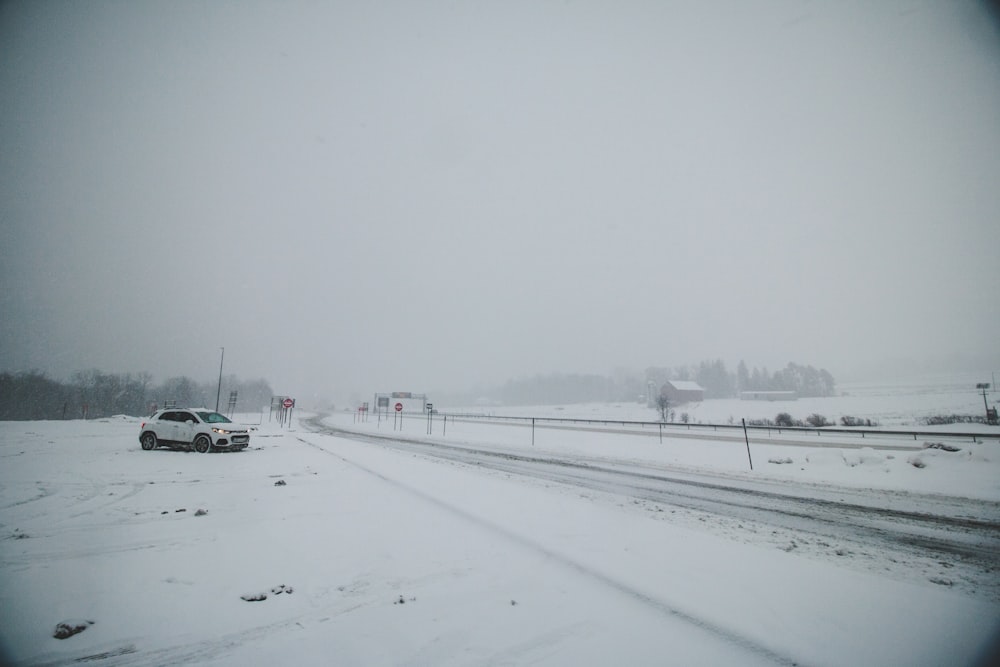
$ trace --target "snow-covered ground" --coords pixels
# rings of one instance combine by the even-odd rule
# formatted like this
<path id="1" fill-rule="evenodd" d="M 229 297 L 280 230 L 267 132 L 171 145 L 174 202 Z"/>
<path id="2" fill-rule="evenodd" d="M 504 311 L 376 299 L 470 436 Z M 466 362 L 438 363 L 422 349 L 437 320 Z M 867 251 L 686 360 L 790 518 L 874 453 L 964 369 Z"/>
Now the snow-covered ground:
<path id="1" fill-rule="evenodd" d="M 0 423 L 0 639 L 6 659 L 16 664 L 213 664 L 466 665 L 470 664 L 635 665 L 973 665 L 1000 627 L 1000 586 L 988 579 L 980 592 L 963 577 L 974 574 L 960 559 L 915 567 L 819 541 L 789 549 L 788 540 L 665 504 L 428 456 L 372 441 L 320 432 L 297 415 L 289 427 L 261 423 L 247 452 L 222 455 L 140 450 L 134 417 L 92 421 Z M 916 508 L 961 507 L 979 521 L 1000 523 L 1000 443 L 962 440 L 952 452 L 897 438 L 863 444 L 751 442 L 755 465 L 750 472 L 744 442 L 655 435 L 538 428 L 532 445 L 529 427 L 458 421 L 444 424 L 405 414 L 402 427 L 341 412 L 324 420 L 329 427 L 521 456 L 612 462 L 662 473 L 710 477 L 723 483 L 768 485 L 823 499 L 838 494 Z M 894 397 L 870 397 L 844 414 L 904 422 Z M 615 406 L 563 407 L 553 412 L 626 419 Z M 728 418 L 729 408 L 705 401 L 697 420 Z M 87 628 L 66 640 L 52 637 L 57 624 L 69 620 Z M 788 408 L 797 419 L 832 408 L 795 410 Z"/>

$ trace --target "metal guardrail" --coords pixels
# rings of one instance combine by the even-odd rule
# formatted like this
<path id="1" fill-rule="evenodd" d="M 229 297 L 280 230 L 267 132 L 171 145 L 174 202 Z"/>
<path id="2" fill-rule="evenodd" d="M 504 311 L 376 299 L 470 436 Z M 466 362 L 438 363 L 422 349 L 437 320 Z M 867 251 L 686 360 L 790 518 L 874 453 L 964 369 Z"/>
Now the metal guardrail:
<path id="1" fill-rule="evenodd" d="M 680 430 L 700 429 L 707 431 L 732 430 L 743 431 L 743 424 L 715 424 L 620 420 L 602 420 L 586 418 L 532 417 L 480 414 L 474 413 L 448 413 L 435 411 L 435 413 L 453 419 L 485 420 L 500 421 L 523 422 L 534 424 L 552 423 L 598 425 L 608 427 L 615 426 L 645 428 L 670 428 Z M 822 427 L 759 425 L 746 424 L 746 430 L 767 431 L 769 435 L 782 432 L 824 435 L 822 434 L 839 434 L 860 435 L 863 439 L 866 435 L 874 436 L 912 437 L 916 441 L 919 437 L 929 438 L 971 439 L 975 442 L 988 439 L 1000 439 L 1000 431 L 989 433 L 977 432 L 923 431 L 873 428 L 869 427 Z"/>

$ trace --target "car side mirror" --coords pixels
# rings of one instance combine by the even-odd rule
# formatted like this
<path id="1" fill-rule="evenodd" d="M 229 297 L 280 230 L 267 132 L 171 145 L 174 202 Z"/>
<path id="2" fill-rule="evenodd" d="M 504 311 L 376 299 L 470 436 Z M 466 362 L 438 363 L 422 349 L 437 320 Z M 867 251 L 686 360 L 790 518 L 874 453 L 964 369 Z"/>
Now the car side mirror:
<path id="1" fill-rule="evenodd" d="M 185 421 L 186 424 L 193 424 L 195 423 L 194 420 L 189 420 L 191 419 Z"/>

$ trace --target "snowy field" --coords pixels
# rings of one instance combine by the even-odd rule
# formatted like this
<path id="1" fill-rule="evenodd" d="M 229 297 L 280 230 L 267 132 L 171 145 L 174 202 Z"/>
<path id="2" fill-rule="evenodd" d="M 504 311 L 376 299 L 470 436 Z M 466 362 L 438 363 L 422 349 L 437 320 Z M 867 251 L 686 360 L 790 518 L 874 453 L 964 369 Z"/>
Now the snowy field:
<path id="1" fill-rule="evenodd" d="M 909 380 L 890 383 L 848 383 L 837 386 L 837 396 L 818 398 L 803 398 L 791 401 L 755 401 L 735 399 L 712 400 L 672 407 L 677 421 L 686 413 L 691 422 L 726 424 L 730 419 L 737 423 L 742 419 L 773 419 L 780 412 L 788 412 L 794 419 L 803 420 L 813 414 L 820 414 L 836 425 L 840 425 L 840 418 L 846 416 L 877 421 L 882 427 L 923 429 L 924 422 L 928 417 L 951 414 L 985 416 L 983 396 L 975 387 L 979 382 L 991 382 L 991 375 L 959 375 L 925 376 Z M 484 406 L 445 408 L 454 411 L 535 416 L 637 420 L 643 421 L 659 419 L 658 411 L 638 403 L 616 403 L 614 404 L 516 407 Z M 991 390 L 986 393 L 989 406 L 996 407 L 1000 394 Z"/>
<path id="2" fill-rule="evenodd" d="M 948 449 L 904 439 L 751 441 L 752 472 L 743 441 L 668 435 L 537 428 L 533 445 L 529 427 L 462 421 L 429 425 L 419 415 L 404 415 L 402 425 L 344 412 L 311 422 L 299 415 L 284 429 L 264 419 L 245 453 L 204 455 L 138 448 L 138 420 L 130 417 L 90 421 L 0 423 L 0 643 L 11 664 L 404 665 L 987 665 L 983 652 L 1000 628 L 1000 585 L 995 574 L 937 554 L 921 557 L 811 540 L 634 497 L 624 490 L 595 490 L 425 455 L 410 444 L 387 446 L 370 437 L 400 437 L 455 449 L 623 467 L 726 484 L 965 516 L 995 526 L 1000 522 L 1000 443 L 942 439 Z M 804 401 L 732 413 L 736 419 L 777 413 L 870 416 L 886 426 L 915 422 L 926 411 L 975 413 L 977 395 L 963 390 L 923 402 L 887 395 L 851 393 L 842 411 Z M 558 406 L 544 409 L 554 416 L 649 420 L 651 411 L 640 406 Z M 709 401 L 690 408 L 698 421 L 726 420 L 735 407 Z M 66 639 L 52 637 L 63 621 L 86 629 Z"/>

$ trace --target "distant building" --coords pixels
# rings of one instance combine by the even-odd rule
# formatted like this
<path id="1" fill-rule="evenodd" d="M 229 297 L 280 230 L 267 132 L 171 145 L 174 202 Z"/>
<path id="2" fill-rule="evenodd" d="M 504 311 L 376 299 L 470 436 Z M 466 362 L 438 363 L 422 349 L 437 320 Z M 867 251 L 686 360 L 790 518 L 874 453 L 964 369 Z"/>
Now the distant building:
<path id="1" fill-rule="evenodd" d="M 671 405 L 692 402 L 698 402 L 704 400 L 704 389 L 695 382 L 674 380 L 675 381 L 668 381 L 661 387 L 660 394 L 668 399 Z"/>
<path id="2" fill-rule="evenodd" d="M 793 401 L 798 399 L 797 392 L 793 391 L 744 391 L 740 393 L 741 400 L 779 401 Z"/>
<path id="3" fill-rule="evenodd" d="M 392 412 L 397 404 L 402 406 L 402 412 L 410 413 L 415 412 L 427 413 L 428 397 L 426 394 L 418 394 L 410 392 L 392 392 L 390 393 L 376 393 L 374 404 L 376 409 L 386 413 Z"/>

